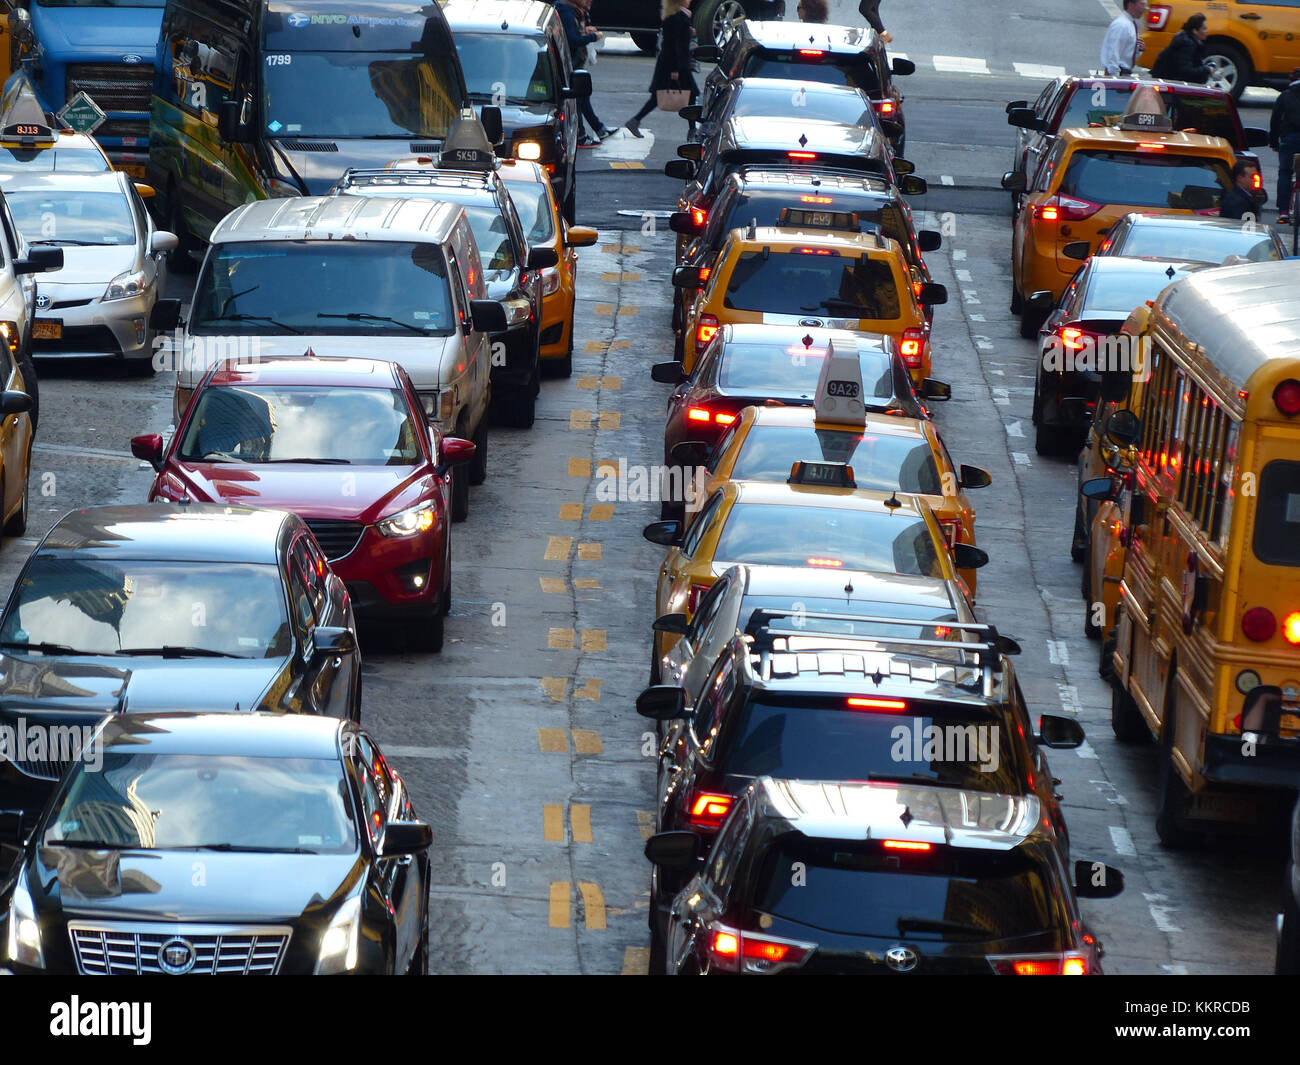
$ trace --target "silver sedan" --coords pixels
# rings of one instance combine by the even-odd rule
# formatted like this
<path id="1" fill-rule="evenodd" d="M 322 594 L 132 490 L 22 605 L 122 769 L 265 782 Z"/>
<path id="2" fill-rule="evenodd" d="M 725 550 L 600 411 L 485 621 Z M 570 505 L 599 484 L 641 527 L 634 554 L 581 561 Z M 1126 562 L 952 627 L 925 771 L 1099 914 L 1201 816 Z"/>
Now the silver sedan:
<path id="1" fill-rule="evenodd" d="M 63 269 L 43 274 L 38 281 L 32 337 L 32 354 L 36 357 L 121 357 L 131 369 L 148 375 L 155 369 L 153 333 L 149 326 L 150 312 L 165 283 L 164 254 L 177 246 L 176 235 L 156 229 L 141 200 L 141 192 L 152 196 L 151 188 L 135 185 L 124 173 L 114 171 L 100 174 L 20 173 L 0 174 L 0 181 L 15 222 L 30 245 L 62 247 L 65 256 Z"/>

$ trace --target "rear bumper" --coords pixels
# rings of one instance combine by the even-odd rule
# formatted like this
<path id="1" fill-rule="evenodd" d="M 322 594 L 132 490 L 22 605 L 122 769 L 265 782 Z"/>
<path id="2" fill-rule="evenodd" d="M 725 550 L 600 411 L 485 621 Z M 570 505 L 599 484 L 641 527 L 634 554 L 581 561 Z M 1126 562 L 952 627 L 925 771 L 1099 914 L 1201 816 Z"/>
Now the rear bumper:
<path id="1" fill-rule="evenodd" d="M 537 334 L 534 322 L 530 321 L 491 336 L 491 366 L 490 379 L 494 389 L 516 390 L 531 386 L 537 366 L 538 356 Z"/>
<path id="2" fill-rule="evenodd" d="M 1205 739 L 1203 775 L 1207 781 L 1270 789 L 1300 789 L 1300 739 L 1292 740 L 1274 739 L 1253 745 L 1252 753 L 1247 754 L 1241 737 L 1207 734 Z"/>

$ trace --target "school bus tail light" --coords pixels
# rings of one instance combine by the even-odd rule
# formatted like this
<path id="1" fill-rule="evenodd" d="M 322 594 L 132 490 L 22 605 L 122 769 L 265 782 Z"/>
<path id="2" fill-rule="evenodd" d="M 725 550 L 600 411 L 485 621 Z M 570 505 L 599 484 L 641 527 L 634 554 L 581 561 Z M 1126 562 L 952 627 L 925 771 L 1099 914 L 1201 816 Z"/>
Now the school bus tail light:
<path id="1" fill-rule="evenodd" d="M 1284 618 L 1282 628 L 1284 638 L 1289 644 L 1300 645 L 1300 611 L 1293 611 Z"/>
<path id="2" fill-rule="evenodd" d="M 1249 639 L 1256 642 L 1263 642 L 1272 638 L 1277 629 L 1277 620 L 1271 611 L 1264 607 L 1255 607 L 1248 610 L 1243 614 L 1241 624 L 1243 634 Z"/>
<path id="3" fill-rule="evenodd" d="M 1273 392 L 1273 397 L 1275 404 L 1281 412 L 1289 418 L 1300 413 L 1300 381 L 1293 379 L 1287 379 L 1278 385 Z"/>
<path id="4" fill-rule="evenodd" d="M 1171 10 L 1168 5 L 1158 4 L 1150 6 L 1146 14 L 1146 25 L 1148 30 L 1161 31 L 1167 25 Z"/>

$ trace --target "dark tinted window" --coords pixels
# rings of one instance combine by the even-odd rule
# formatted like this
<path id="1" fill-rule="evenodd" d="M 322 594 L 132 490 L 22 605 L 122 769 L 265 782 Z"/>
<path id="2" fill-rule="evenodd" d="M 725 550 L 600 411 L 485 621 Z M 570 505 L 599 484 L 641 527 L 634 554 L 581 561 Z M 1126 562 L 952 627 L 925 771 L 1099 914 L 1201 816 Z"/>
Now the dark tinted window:
<path id="1" fill-rule="evenodd" d="M 805 595 L 780 596 L 748 595 L 742 601 L 739 618 L 739 627 L 746 628 L 759 623 L 752 615 L 759 609 L 786 611 L 786 615 L 770 619 L 777 628 L 788 628 L 798 619 L 800 629 L 809 633 L 857 635 L 881 635 L 902 638 L 929 639 L 957 639 L 964 634 L 947 624 L 920 624 L 916 622 L 956 622 L 958 618 L 948 607 L 906 603 L 898 600 L 884 601 L 813 599 Z M 871 622 L 859 620 L 834 620 L 811 617 L 814 613 L 847 614 L 894 619 L 899 621 Z M 901 619 L 912 619 L 910 625 Z"/>
<path id="2" fill-rule="evenodd" d="M 1237 126 L 1227 97 L 1207 97 L 1162 93 L 1160 98 L 1165 102 L 1174 130 L 1193 129 L 1205 135 L 1221 137 L 1239 148 Z M 1080 84 L 1068 103 L 1060 128 L 1083 127 L 1095 122 L 1111 126 L 1117 126 L 1128 105 L 1133 90 L 1126 88 L 1106 88 L 1102 105 L 1096 104 L 1094 91 L 1089 84 Z"/>
<path id="3" fill-rule="evenodd" d="M 1253 546 L 1255 555 L 1263 562 L 1277 565 L 1300 566 L 1300 461 L 1274 460 L 1266 465 L 1260 478 L 1260 496 L 1256 516 Z"/>
<path id="4" fill-rule="evenodd" d="M 789 83 L 773 81 L 769 84 L 760 81 L 747 83 L 740 89 L 731 112 L 732 117 L 758 116 L 803 118 L 814 115 L 818 120 L 875 128 L 877 124 L 870 100 L 856 93 L 830 91 L 810 81 L 797 87 Z"/>
<path id="5" fill-rule="evenodd" d="M 858 87 L 874 97 L 880 93 L 879 79 L 876 67 L 869 57 L 845 56 L 825 56 L 818 59 L 804 59 L 791 52 L 768 54 L 756 50 L 748 56 L 741 71 L 743 77 L 768 77 Z"/>
<path id="6" fill-rule="evenodd" d="M 1071 156 L 1058 190 L 1061 194 L 1099 204 L 1117 204 L 1190 210 L 1209 210 L 1216 207 L 1223 192 L 1232 186 L 1228 171 L 1221 161 L 1196 157 L 1172 155 L 1156 152 L 1115 152 L 1100 150 L 1078 150 Z"/>
<path id="7" fill-rule="evenodd" d="M 544 39 L 500 33 L 485 34 L 469 33 L 462 30 L 455 33 L 454 37 L 469 92 L 476 101 L 494 100 L 514 104 L 528 104 L 553 101 L 557 96 L 554 75 Z"/>
<path id="8" fill-rule="evenodd" d="M 1172 277 L 1168 274 L 1169 266 L 1164 269 L 1139 272 L 1128 270 L 1112 270 L 1098 269 L 1092 271 L 1079 313 L 1085 315 L 1091 310 L 1118 311 L 1126 313 L 1146 301 L 1155 298 L 1165 287 L 1184 275 L 1186 271 L 1175 268 Z"/>
<path id="9" fill-rule="evenodd" d="M 786 208 L 858 213 L 862 232 L 878 229 L 907 249 L 913 244 L 911 229 L 901 209 L 892 203 L 882 204 L 879 197 L 856 196 L 851 192 L 818 190 L 801 192 L 795 189 L 779 191 L 755 190 L 742 192 L 730 199 L 730 206 L 719 230 L 723 235 L 731 229 L 747 227 L 752 220 L 760 227 L 779 225 L 781 211 Z"/>
<path id="10" fill-rule="evenodd" d="M 1008 938 L 1058 931 L 1063 916 L 1055 899 L 1050 870 L 1021 851 L 985 852 L 939 848 L 929 854 L 897 855 L 871 843 L 789 839 L 780 840 L 762 860 L 753 903 L 757 909 L 801 924 L 851 934 L 906 938 L 910 940 L 958 942 Z M 791 877 L 794 862 L 804 863 L 805 877 Z M 900 920 L 912 920 L 900 929 Z"/>
<path id="11" fill-rule="evenodd" d="M 818 313 L 832 317 L 890 321 L 900 318 L 900 299 L 890 262 L 879 259 L 846 258 L 822 248 L 810 249 L 805 252 L 774 253 L 765 256 L 762 252 L 743 252 L 729 277 L 724 303 L 727 308 L 781 314 Z"/>
<path id="12" fill-rule="evenodd" d="M 811 426 L 755 426 L 747 434 L 731 475 L 733 480 L 786 481 L 795 459 L 849 463 L 858 487 L 935 495 L 941 494 L 940 476 L 928 441 L 911 436 L 819 430 Z"/>

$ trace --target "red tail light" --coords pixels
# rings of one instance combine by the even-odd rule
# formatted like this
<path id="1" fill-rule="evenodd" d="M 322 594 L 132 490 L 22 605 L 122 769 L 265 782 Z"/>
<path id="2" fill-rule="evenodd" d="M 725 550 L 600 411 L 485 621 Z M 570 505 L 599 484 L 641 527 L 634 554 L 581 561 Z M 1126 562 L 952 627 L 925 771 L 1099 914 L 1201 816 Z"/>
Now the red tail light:
<path id="1" fill-rule="evenodd" d="M 704 407 L 689 407 L 686 416 L 688 421 L 704 424 L 712 423 L 722 426 L 729 426 L 737 420 L 737 416 L 733 413 L 714 411 Z"/>
<path id="2" fill-rule="evenodd" d="M 694 421 L 709 422 L 711 418 L 710 412 L 704 408 L 689 408 L 687 415 L 688 420 Z"/>
<path id="3" fill-rule="evenodd" d="M 718 318 L 711 314 L 702 314 L 697 322 L 696 335 L 697 345 L 703 346 L 709 343 L 717 333 L 719 326 Z"/>
<path id="4" fill-rule="evenodd" d="M 700 584 L 696 583 L 691 585 L 688 592 L 688 598 L 687 603 L 688 609 L 688 613 L 694 614 L 700 600 L 704 593 L 708 591 L 710 585 Z"/>
<path id="5" fill-rule="evenodd" d="M 1300 612 L 1294 611 L 1285 616 L 1282 624 L 1282 628 L 1284 639 L 1289 643 L 1293 645 L 1300 644 Z"/>
<path id="6" fill-rule="evenodd" d="M 1102 205 L 1062 195 L 1057 195 L 1034 209 L 1036 217 L 1043 221 L 1053 222 L 1061 220 L 1077 221 L 1089 218 L 1099 210 Z"/>
<path id="7" fill-rule="evenodd" d="M 919 852 L 927 852 L 931 851 L 932 847 L 931 843 L 925 842 L 898 840 L 884 840 L 881 845 L 888 850 Z"/>
<path id="8" fill-rule="evenodd" d="M 704 267 L 700 267 L 698 276 L 701 282 L 707 281 L 711 275 L 712 267 L 706 266 Z"/>
<path id="9" fill-rule="evenodd" d="M 890 115 L 894 113 L 895 109 L 895 104 L 893 100 L 887 99 L 885 100 L 873 101 L 873 105 L 878 114 L 883 115 Z"/>
<path id="10" fill-rule="evenodd" d="M 1274 390 L 1273 397 L 1275 404 L 1284 415 L 1290 417 L 1300 413 L 1300 381 L 1293 379 L 1288 379 L 1279 384 Z"/>
<path id="11" fill-rule="evenodd" d="M 1164 29 L 1169 19 L 1171 8 L 1166 5 L 1151 5 L 1148 9 L 1146 16 L 1147 29 L 1160 31 Z"/>
<path id="12" fill-rule="evenodd" d="M 833 197 L 829 196 L 804 194 L 800 196 L 800 202 L 806 203 L 825 204 L 830 204 L 834 202 Z"/>
<path id="13" fill-rule="evenodd" d="M 762 973 L 779 966 L 802 965 L 816 950 L 816 944 L 787 941 L 711 922 L 706 927 L 708 950 L 714 968 L 733 973 L 740 972 L 742 967 L 748 973 Z"/>
<path id="14" fill-rule="evenodd" d="M 734 961 L 740 957 L 741 942 L 739 933 L 715 925 L 710 942 L 710 951 L 716 958 Z"/>
<path id="15" fill-rule="evenodd" d="M 825 55 L 824 50 L 812 49 L 798 49 L 798 55 L 805 58 L 821 58 Z"/>
<path id="16" fill-rule="evenodd" d="M 1016 956 L 991 956 L 987 959 L 997 975 L 1089 975 L 1088 956 L 1082 953 L 1065 953 Z"/>
<path id="17" fill-rule="evenodd" d="M 688 815 L 691 825 L 714 828 L 720 827 L 730 810 L 734 800 L 731 795 L 705 792 L 695 792 L 691 800 Z"/>
<path id="18" fill-rule="evenodd" d="M 925 335 L 924 330 L 919 328 L 910 328 L 904 330 L 900 344 L 900 352 L 905 365 L 911 368 L 919 368 L 922 364 L 922 354 Z"/>
<path id="19" fill-rule="evenodd" d="M 961 523 L 956 520 L 940 520 L 938 523 L 943 533 L 948 546 L 950 550 L 960 541 Z"/>
<path id="20" fill-rule="evenodd" d="M 1241 624 L 1243 634 L 1249 639 L 1256 642 L 1263 642 L 1272 638 L 1278 628 L 1275 616 L 1266 607 L 1256 607 L 1248 610 L 1243 614 Z"/>
<path id="21" fill-rule="evenodd" d="M 693 224 L 699 227 L 703 227 L 706 223 L 707 219 L 707 210 L 699 207 L 691 207 L 690 212 Z"/>
<path id="22" fill-rule="evenodd" d="M 736 415 L 728 413 L 723 413 L 719 412 L 714 414 L 714 420 L 716 424 L 723 425 L 732 425 L 736 420 Z"/>
<path id="23" fill-rule="evenodd" d="M 862 709 L 896 711 L 906 710 L 907 704 L 905 700 L 867 697 L 849 697 L 846 701 L 849 708 Z"/>
<path id="24" fill-rule="evenodd" d="M 1262 173 L 1257 170 L 1253 174 L 1251 180 L 1251 185 L 1252 189 L 1257 191 L 1263 189 L 1263 184 Z"/>
<path id="25" fill-rule="evenodd" d="M 1076 327 L 1064 327 L 1059 332 L 1059 336 L 1064 347 L 1073 350 L 1081 350 L 1087 346 L 1087 340 L 1091 335 L 1086 331 Z"/>
<path id="26" fill-rule="evenodd" d="M 804 161 L 812 161 L 817 159 L 817 153 L 805 151 L 788 151 L 787 155 L 791 160 Z"/>

